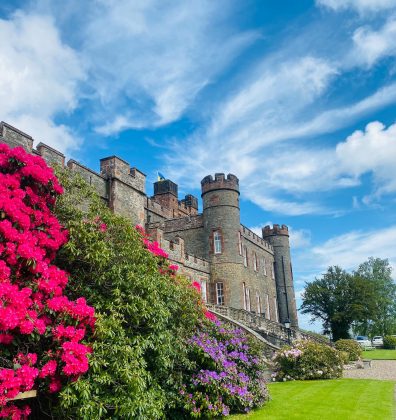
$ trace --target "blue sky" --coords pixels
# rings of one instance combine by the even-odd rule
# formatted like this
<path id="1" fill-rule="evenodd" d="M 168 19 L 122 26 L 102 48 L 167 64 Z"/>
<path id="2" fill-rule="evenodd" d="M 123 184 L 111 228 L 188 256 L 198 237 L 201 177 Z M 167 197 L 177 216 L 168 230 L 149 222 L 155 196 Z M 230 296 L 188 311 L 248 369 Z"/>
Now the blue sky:
<path id="1" fill-rule="evenodd" d="M 335 263 L 351 271 L 370 256 L 388 258 L 396 268 L 396 0 L 323 0 L 165 1 L 161 0 L 131 1 L 114 0 L 80 1 L 4 1 L 0 2 L 0 118 L 91 167 L 97 169 L 100 157 L 116 154 L 148 174 L 147 190 L 150 195 L 157 170 L 178 183 L 181 195 L 188 192 L 198 195 L 201 177 L 218 172 L 232 172 L 240 178 L 242 223 L 256 230 L 269 223 L 284 223 L 291 227 L 296 291 L 299 297 L 306 283 Z M 302 326 L 308 327 L 308 318 L 300 316 Z"/>

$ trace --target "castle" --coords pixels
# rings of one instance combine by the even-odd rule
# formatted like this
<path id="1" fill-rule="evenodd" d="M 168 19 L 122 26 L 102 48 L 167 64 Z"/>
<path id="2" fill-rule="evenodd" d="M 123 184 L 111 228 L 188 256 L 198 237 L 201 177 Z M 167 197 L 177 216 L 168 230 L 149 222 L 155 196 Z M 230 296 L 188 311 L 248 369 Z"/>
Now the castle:
<path id="1" fill-rule="evenodd" d="M 235 175 L 222 173 L 206 176 L 201 182 L 203 212 L 198 214 L 198 199 L 190 194 L 180 201 L 178 195 L 178 186 L 169 179 L 154 182 L 154 195 L 150 197 L 146 192 L 146 175 L 119 157 L 111 156 L 100 160 L 100 174 L 73 160 L 66 162 L 69 170 L 79 173 L 97 192 L 104 201 L 113 211 L 130 219 L 132 223 L 142 225 L 169 255 L 171 262 L 179 265 L 181 273 L 201 284 L 202 298 L 209 303 L 243 309 L 260 314 L 267 319 L 282 323 L 289 320 L 294 328 L 298 326 L 290 252 L 288 227 L 284 225 L 264 226 L 261 237 L 240 223 L 239 190 L 239 180 Z M 13 147 L 22 146 L 30 153 L 42 156 L 49 164 L 65 165 L 65 155 L 41 142 L 33 149 L 33 138 L 6 123 L 0 122 L 0 141 Z"/>

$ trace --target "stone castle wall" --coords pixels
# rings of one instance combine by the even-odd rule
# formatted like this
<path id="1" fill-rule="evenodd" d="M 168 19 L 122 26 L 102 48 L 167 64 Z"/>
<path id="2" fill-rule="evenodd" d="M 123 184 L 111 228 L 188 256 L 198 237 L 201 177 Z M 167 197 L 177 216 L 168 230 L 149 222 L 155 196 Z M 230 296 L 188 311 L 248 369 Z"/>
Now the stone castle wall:
<path id="1" fill-rule="evenodd" d="M 203 213 L 198 215 L 198 200 L 190 195 L 179 201 L 177 195 L 177 185 L 168 180 L 162 184 L 156 183 L 154 196 L 148 197 L 146 193 L 146 175 L 115 155 L 100 160 L 100 173 L 96 172 L 74 160 L 69 160 L 66 165 L 70 171 L 79 173 L 86 182 L 94 187 L 104 202 L 115 212 L 124 216 L 134 224 L 141 224 L 169 255 L 170 262 L 180 266 L 180 271 L 192 280 L 198 281 L 207 286 L 205 297 L 210 303 L 216 303 L 216 288 L 218 283 L 223 283 L 225 304 L 237 308 L 246 308 L 247 300 L 246 290 L 250 295 L 250 310 L 256 312 L 260 311 L 267 318 L 278 322 L 280 312 L 282 323 L 289 313 L 294 326 L 297 321 L 287 228 L 284 225 L 264 228 L 262 238 L 240 223 L 239 194 L 239 179 L 234 175 L 215 174 L 214 179 L 210 174 L 201 181 L 203 204 Z M 8 124 L 0 123 L 0 142 L 4 142 L 13 147 L 22 146 L 30 153 L 42 156 L 50 165 L 57 164 L 65 167 L 65 155 L 41 142 L 33 149 L 33 138 Z M 222 243 L 222 253 L 215 253 L 213 247 L 214 232 L 220 231 Z"/>

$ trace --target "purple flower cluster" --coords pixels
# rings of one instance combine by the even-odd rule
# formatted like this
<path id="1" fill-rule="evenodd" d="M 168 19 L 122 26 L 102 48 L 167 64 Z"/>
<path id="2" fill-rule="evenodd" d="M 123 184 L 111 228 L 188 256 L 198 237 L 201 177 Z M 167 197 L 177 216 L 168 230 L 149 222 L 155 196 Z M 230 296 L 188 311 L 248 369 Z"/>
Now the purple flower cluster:
<path id="1" fill-rule="evenodd" d="M 241 329 L 233 328 L 217 321 L 195 336 L 191 338 L 190 342 L 197 368 L 189 377 L 188 383 L 183 385 L 180 394 L 184 407 L 188 410 L 191 417 L 210 417 L 225 416 L 232 412 L 245 412 L 263 403 L 267 398 L 267 392 L 262 373 L 264 366 L 260 353 L 249 345 L 249 339 Z"/>

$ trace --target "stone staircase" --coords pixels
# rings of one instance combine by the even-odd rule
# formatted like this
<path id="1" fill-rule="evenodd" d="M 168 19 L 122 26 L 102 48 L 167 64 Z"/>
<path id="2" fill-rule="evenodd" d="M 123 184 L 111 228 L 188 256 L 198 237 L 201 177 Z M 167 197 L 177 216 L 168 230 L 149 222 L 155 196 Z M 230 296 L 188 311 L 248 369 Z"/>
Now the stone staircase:
<path id="1" fill-rule="evenodd" d="M 266 319 L 263 314 L 257 314 L 242 309 L 238 309 L 226 306 L 207 304 L 207 309 L 219 318 L 237 325 L 249 333 L 253 335 L 264 344 L 267 358 L 272 357 L 273 353 L 278 350 L 284 345 L 292 342 L 298 339 L 308 339 L 320 342 L 325 344 L 329 344 L 329 342 L 314 335 L 304 332 L 297 328 L 292 328 L 288 329 L 282 324 Z"/>

